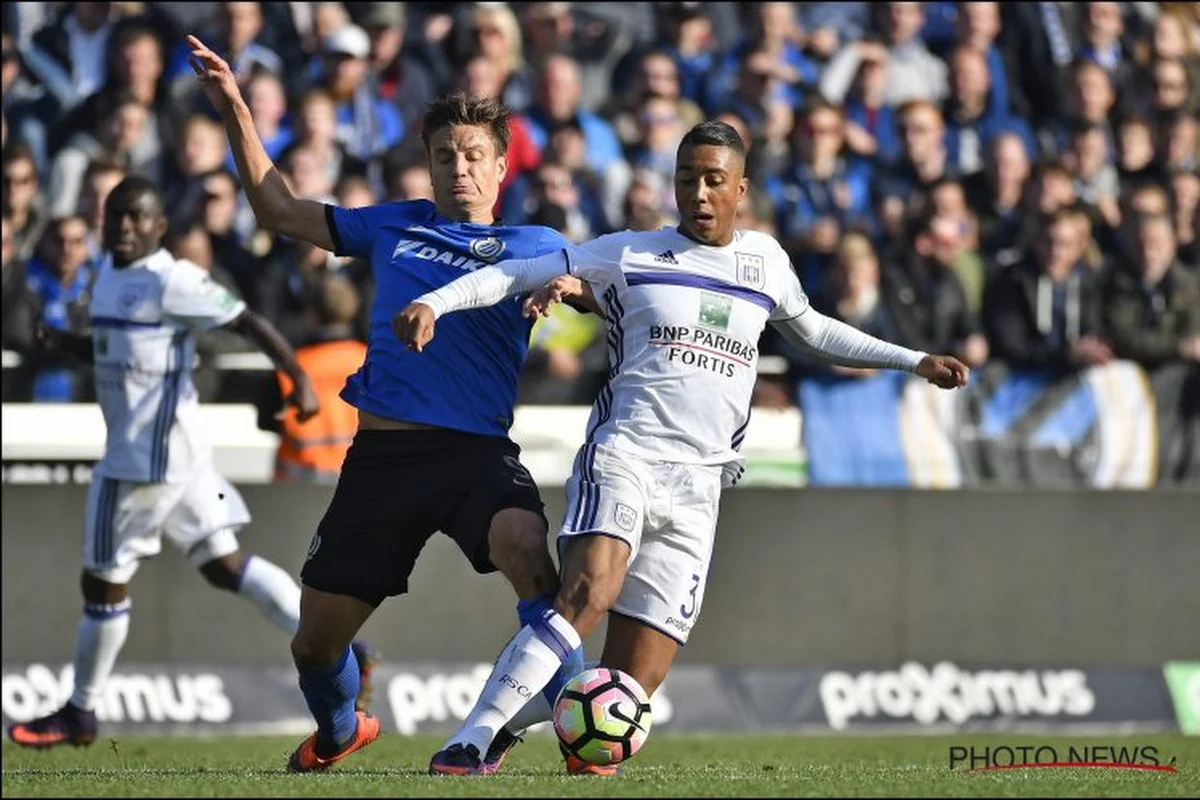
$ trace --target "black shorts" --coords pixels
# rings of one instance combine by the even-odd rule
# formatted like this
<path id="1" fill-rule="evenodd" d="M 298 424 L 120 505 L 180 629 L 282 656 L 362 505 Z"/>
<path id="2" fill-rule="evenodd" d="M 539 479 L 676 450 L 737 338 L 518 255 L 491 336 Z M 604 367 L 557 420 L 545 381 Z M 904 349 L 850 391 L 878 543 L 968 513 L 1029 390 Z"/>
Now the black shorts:
<path id="1" fill-rule="evenodd" d="M 444 430 L 360 430 L 348 451 L 334 495 L 312 541 L 301 575 L 303 583 L 317 590 L 356 597 L 376 606 L 389 596 L 403 594 L 420 551 L 433 533 L 440 530 L 457 543 L 476 571 L 482 574 L 497 570 L 489 558 L 488 533 L 492 517 L 501 510 L 518 507 L 538 514 L 545 525 L 544 507 L 534 480 L 519 460 L 520 448 L 507 438 Z"/>

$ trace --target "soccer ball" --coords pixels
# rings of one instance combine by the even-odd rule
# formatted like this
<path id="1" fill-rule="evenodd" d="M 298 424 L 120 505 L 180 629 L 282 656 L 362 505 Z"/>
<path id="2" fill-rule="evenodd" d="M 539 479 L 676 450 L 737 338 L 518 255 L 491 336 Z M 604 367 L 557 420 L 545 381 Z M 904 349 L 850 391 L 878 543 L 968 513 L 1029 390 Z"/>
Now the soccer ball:
<path id="1" fill-rule="evenodd" d="M 553 716 L 554 727 L 559 740 L 566 749 L 580 759 L 594 765 L 612 765 L 631 758 L 644 744 L 652 724 L 651 708 L 645 691 L 635 679 L 623 671 L 605 668 L 596 668 L 579 673 L 566 684 L 556 700 Z"/>

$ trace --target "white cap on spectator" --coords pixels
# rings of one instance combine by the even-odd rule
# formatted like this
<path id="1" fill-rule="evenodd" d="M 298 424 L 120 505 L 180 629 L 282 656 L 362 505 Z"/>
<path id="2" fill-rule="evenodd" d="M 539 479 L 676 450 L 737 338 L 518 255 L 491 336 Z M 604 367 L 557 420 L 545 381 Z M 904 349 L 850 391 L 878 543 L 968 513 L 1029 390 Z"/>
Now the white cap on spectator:
<path id="1" fill-rule="evenodd" d="M 323 48 L 325 52 L 344 54 L 356 58 L 367 58 L 370 53 L 370 40 L 368 34 L 361 27 L 351 24 L 347 24 L 328 36 L 324 41 Z"/>

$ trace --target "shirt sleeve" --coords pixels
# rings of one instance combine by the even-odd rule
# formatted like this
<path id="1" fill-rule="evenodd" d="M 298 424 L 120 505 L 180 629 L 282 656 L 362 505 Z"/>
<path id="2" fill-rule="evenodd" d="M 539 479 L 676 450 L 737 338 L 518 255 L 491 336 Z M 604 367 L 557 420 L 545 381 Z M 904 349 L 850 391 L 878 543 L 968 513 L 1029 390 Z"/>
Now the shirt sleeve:
<path id="1" fill-rule="evenodd" d="M 491 306 L 509 296 L 531 291 L 562 275 L 567 271 L 563 251 L 557 251 L 533 259 L 510 259 L 488 267 L 482 268 L 463 276 L 436 290 L 420 296 L 412 302 L 430 306 L 436 318 L 450 312 Z"/>
<path id="2" fill-rule="evenodd" d="M 410 225 L 428 218 L 428 203 L 424 201 L 402 201 L 350 209 L 328 204 L 324 207 L 326 220 L 334 247 L 334 255 L 369 258 L 380 229 L 385 225 Z"/>
<path id="3" fill-rule="evenodd" d="M 783 338 L 799 350 L 810 354 L 824 361 L 850 367 L 883 368 L 913 372 L 924 357 L 924 353 L 899 346 L 874 337 L 840 321 L 828 317 L 811 308 L 798 316 L 772 322 Z"/>
<path id="4" fill-rule="evenodd" d="M 171 269 L 164 288 L 163 303 L 164 315 L 183 324 L 192 330 L 199 331 L 223 326 L 235 319 L 246 309 L 246 304 L 214 280 L 209 272 L 187 261 L 177 261 Z"/>
<path id="5" fill-rule="evenodd" d="M 777 284 L 776 294 L 777 304 L 770 316 L 770 322 L 781 322 L 801 316 L 810 308 L 810 302 L 791 264 L 790 259 L 782 248 L 777 248 L 771 273 Z"/>
<path id="6" fill-rule="evenodd" d="M 595 295 L 599 299 L 612 285 L 623 283 L 622 257 L 627 245 L 626 237 L 619 234 L 609 234 L 579 245 L 564 247 L 563 252 L 566 262 L 566 273 L 576 277 L 590 284 Z"/>

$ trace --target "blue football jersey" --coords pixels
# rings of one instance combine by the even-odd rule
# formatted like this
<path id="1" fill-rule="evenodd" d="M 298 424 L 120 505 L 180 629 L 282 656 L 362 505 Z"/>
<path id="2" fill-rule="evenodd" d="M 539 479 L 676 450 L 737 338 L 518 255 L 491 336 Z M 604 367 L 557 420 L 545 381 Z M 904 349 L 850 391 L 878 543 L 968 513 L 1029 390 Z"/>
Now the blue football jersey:
<path id="1" fill-rule="evenodd" d="M 568 243 L 556 230 L 537 226 L 505 226 L 458 222 L 439 215 L 431 201 L 417 200 L 350 209 L 327 206 L 326 216 L 336 253 L 369 259 L 375 283 L 375 297 L 371 312 L 367 356 L 361 368 L 349 378 L 340 396 L 356 408 L 382 417 L 486 435 L 505 436 L 512 423 L 519 374 L 524 362 L 533 321 L 522 316 L 522 298 L 509 298 L 494 306 L 446 316 L 438 320 L 435 338 L 419 354 L 405 348 L 392 331 L 392 318 L 416 297 L 441 287 L 467 272 L 510 258 L 532 258 L 564 248 Z"/>

